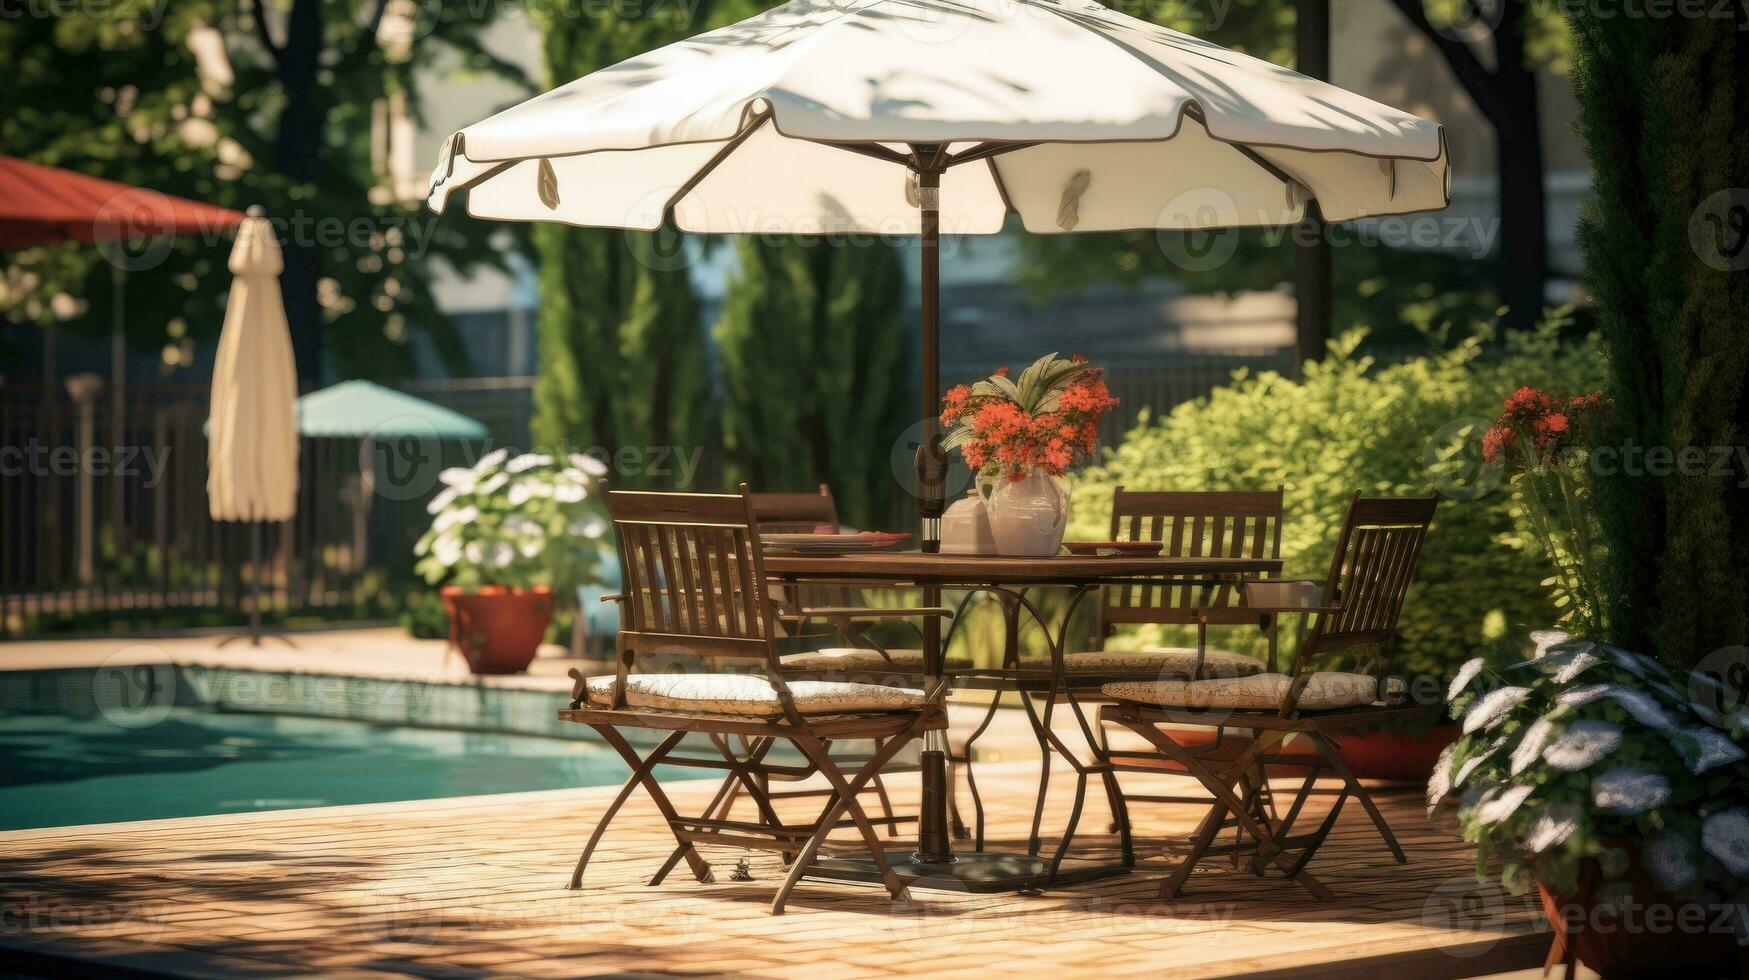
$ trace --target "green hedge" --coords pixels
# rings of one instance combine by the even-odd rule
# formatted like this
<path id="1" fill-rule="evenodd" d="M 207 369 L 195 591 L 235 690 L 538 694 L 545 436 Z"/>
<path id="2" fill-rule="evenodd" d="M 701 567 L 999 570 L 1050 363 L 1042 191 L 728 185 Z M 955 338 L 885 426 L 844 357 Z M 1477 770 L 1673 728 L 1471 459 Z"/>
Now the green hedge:
<path id="1" fill-rule="evenodd" d="M 1273 372 L 1245 377 L 1157 419 L 1144 418 L 1102 465 L 1075 476 L 1070 539 L 1108 538 L 1111 490 L 1287 488 L 1282 549 L 1288 577 L 1323 579 L 1349 496 L 1358 488 L 1371 496 L 1444 493 L 1404 614 L 1397 670 L 1439 673 L 1477 653 L 1511 654 L 1528 630 L 1548 626 L 1557 616 L 1543 582 L 1549 572 L 1541 553 L 1515 529 L 1510 492 L 1479 464 L 1478 438 L 1512 391 L 1525 384 L 1564 394 L 1595 390 L 1603 377 L 1601 360 L 1591 343 L 1562 345 L 1556 323 L 1534 333 L 1514 333 L 1497 342 L 1488 328 L 1444 353 L 1382 367 L 1357 352 L 1364 335 L 1356 330 L 1331 343 L 1326 360 L 1308 365 L 1298 381 Z M 1230 649 L 1261 651 L 1257 630 L 1218 630 L 1210 640 Z M 1150 627 L 1113 645 L 1184 640 L 1184 635 Z"/>

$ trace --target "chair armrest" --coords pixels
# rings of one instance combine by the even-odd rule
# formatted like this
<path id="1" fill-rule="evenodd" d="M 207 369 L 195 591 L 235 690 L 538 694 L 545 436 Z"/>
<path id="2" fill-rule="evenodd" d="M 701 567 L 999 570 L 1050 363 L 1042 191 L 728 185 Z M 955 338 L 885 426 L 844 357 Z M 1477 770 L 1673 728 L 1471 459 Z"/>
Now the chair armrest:
<path id="1" fill-rule="evenodd" d="M 829 607 L 805 607 L 792 614 L 795 618 L 828 617 L 845 617 L 867 619 L 902 619 L 928 617 L 951 617 L 954 611 L 945 607 Z"/>
<path id="2" fill-rule="evenodd" d="M 1311 580 L 1263 580 L 1243 582 L 1243 599 L 1245 608 L 1274 611 L 1313 610 L 1331 608 L 1324 600 L 1322 584 Z"/>
<path id="3" fill-rule="evenodd" d="M 1324 605 L 1306 606 L 1268 606 L 1248 605 L 1236 607 L 1230 606 L 1203 608 L 1196 608 L 1192 610 L 1202 620 L 1211 624 L 1243 624 L 1255 622 L 1260 616 L 1298 614 L 1334 614 L 1341 611 L 1341 606 Z"/>

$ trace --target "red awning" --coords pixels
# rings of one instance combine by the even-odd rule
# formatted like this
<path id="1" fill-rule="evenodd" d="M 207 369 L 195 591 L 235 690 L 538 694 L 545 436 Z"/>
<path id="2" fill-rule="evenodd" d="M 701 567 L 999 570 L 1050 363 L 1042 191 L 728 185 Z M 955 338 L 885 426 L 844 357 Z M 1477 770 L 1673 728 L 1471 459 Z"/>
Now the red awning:
<path id="1" fill-rule="evenodd" d="M 154 191 L 0 155 L 0 248 L 19 248 L 65 241 L 93 242 L 162 235 L 217 237 L 243 220 L 242 212 L 177 198 Z"/>

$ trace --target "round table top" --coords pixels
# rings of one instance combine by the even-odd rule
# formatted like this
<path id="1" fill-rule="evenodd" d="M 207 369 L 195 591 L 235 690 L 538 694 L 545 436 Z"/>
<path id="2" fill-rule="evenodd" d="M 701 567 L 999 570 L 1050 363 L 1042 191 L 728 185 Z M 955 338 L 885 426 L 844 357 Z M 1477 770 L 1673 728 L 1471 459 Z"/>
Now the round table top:
<path id="1" fill-rule="evenodd" d="M 1280 573 L 1284 562 L 1275 558 L 1124 556 L 1090 557 L 1079 556 L 1025 557 L 907 552 L 877 552 L 829 557 L 767 554 L 764 558 L 765 574 L 779 578 L 902 581 L 932 585 L 975 584 L 1075 584 L 1175 576 L 1215 575 L 1240 577 Z"/>

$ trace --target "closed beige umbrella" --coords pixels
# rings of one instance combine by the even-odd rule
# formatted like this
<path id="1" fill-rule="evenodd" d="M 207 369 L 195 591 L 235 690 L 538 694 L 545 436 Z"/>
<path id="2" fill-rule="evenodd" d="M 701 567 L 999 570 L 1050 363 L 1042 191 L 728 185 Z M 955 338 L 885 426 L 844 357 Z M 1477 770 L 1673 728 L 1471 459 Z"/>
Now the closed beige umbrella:
<path id="1" fill-rule="evenodd" d="M 251 521 L 252 574 L 251 635 L 257 645 L 260 637 L 260 522 L 288 521 L 295 515 L 299 482 L 298 445 L 294 407 L 297 394 L 295 363 L 278 277 L 283 269 L 283 258 L 273 228 L 255 207 L 239 227 L 228 266 L 234 277 L 216 357 L 210 398 L 208 480 L 209 512 L 215 521 Z"/>

